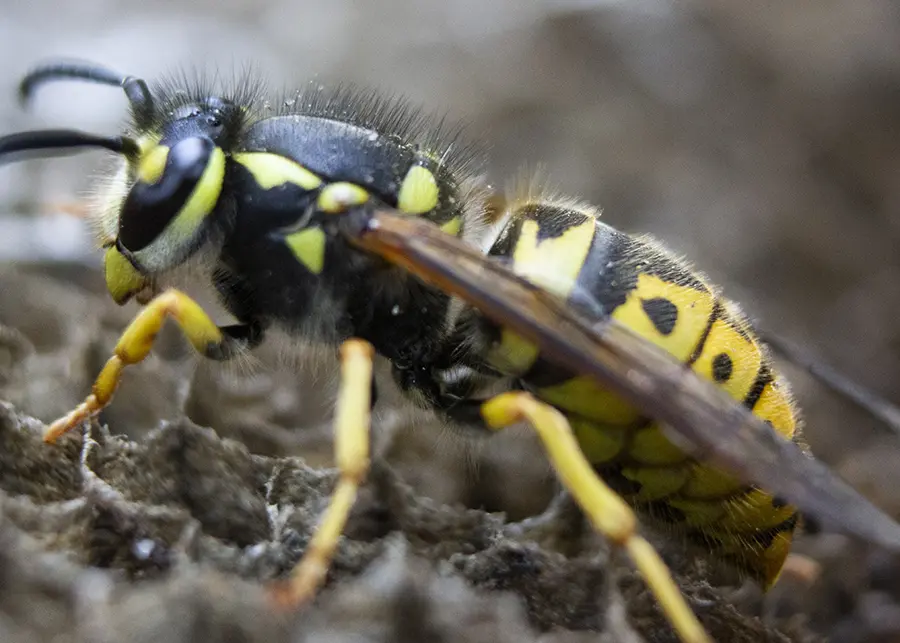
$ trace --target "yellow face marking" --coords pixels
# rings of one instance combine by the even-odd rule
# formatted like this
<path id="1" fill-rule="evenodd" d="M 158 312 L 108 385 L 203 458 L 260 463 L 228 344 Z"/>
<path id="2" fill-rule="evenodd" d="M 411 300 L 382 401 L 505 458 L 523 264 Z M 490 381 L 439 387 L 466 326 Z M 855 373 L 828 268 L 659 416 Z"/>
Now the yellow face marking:
<path id="1" fill-rule="evenodd" d="M 631 457 L 642 464 L 653 465 L 667 465 L 680 463 L 687 459 L 686 455 L 666 438 L 659 427 L 654 424 L 635 431 L 629 451 Z"/>
<path id="2" fill-rule="evenodd" d="M 415 165 L 410 168 L 401 185 L 398 195 L 398 208 L 402 211 L 409 214 L 421 214 L 433 210 L 438 204 L 439 192 L 436 179 L 433 173 L 425 167 Z"/>
<path id="3" fill-rule="evenodd" d="M 689 473 L 686 467 L 650 468 L 629 468 L 622 468 L 622 475 L 628 479 L 642 484 L 640 490 L 636 495 L 637 499 L 643 501 L 651 501 L 663 499 L 679 491 L 687 480 Z"/>
<path id="4" fill-rule="evenodd" d="M 161 138 L 159 134 L 151 134 L 145 135 L 137 139 L 137 143 L 142 157 L 148 153 L 153 147 L 157 146 Z"/>
<path id="5" fill-rule="evenodd" d="M 154 184 L 158 182 L 164 171 L 167 158 L 170 148 L 162 145 L 157 145 L 144 154 L 139 162 L 137 176 L 139 181 L 148 184 Z"/>
<path id="6" fill-rule="evenodd" d="M 324 264 L 325 249 L 326 241 L 325 234 L 320 227 L 310 227 L 291 234 L 285 237 L 285 242 L 298 260 L 306 266 L 308 270 L 314 274 L 321 274 Z"/>
<path id="7" fill-rule="evenodd" d="M 521 375 L 529 370 L 539 355 L 539 348 L 535 345 L 512 331 L 504 327 L 501 331 L 500 341 L 491 347 L 486 358 L 489 363 L 502 372 L 509 375 Z"/>
<path id="8" fill-rule="evenodd" d="M 283 156 L 277 154 L 261 152 L 235 154 L 233 157 L 235 161 L 245 167 L 253 177 L 254 181 L 265 191 L 281 185 L 290 184 L 296 185 L 307 191 L 318 188 L 323 182 L 321 178 L 301 165 Z"/>
<path id="9" fill-rule="evenodd" d="M 364 204 L 369 198 L 369 193 L 363 188 L 357 185 L 347 182 L 337 182 L 325 186 L 320 193 L 317 202 L 318 207 L 325 213 L 334 214 L 339 214 L 345 212 L 348 208 Z"/>
<path id="10" fill-rule="evenodd" d="M 444 232 L 453 236 L 458 236 L 461 229 L 461 223 L 462 225 L 461 217 L 457 216 L 452 218 L 446 222 L 440 225 L 440 229 Z"/>
<path id="11" fill-rule="evenodd" d="M 225 157 L 221 148 L 216 147 L 212 152 L 206 167 L 197 184 L 184 206 L 176 216 L 171 225 L 171 231 L 165 230 L 165 235 L 172 234 L 176 240 L 183 240 L 193 235 L 204 219 L 214 208 L 222 191 L 225 168 Z"/>
<path id="12" fill-rule="evenodd" d="M 727 319 L 720 318 L 714 322 L 699 356 L 693 365 L 693 369 L 700 375 L 715 382 L 737 400 L 743 400 L 750 391 L 758 376 L 763 359 L 758 345 L 737 331 Z"/>
<path id="13" fill-rule="evenodd" d="M 796 429 L 796 418 L 783 384 L 777 379 L 765 385 L 760 397 L 753 408 L 753 413 L 764 421 L 769 422 L 782 437 L 790 439 L 794 436 Z"/>
<path id="14" fill-rule="evenodd" d="M 599 387 L 593 378 L 585 376 L 578 376 L 557 385 L 540 388 L 537 392 L 541 399 L 563 410 L 577 414 L 603 425 L 622 426 L 632 426 L 640 417 L 639 411 L 614 394 Z"/>
<path id="15" fill-rule="evenodd" d="M 715 304 L 714 296 L 709 292 L 669 282 L 647 273 L 639 273 L 637 280 L 637 286 L 629 293 L 625 303 L 613 310 L 612 317 L 624 324 L 641 336 L 670 353 L 680 361 L 685 362 L 692 356 L 706 329 Z"/>
<path id="16" fill-rule="evenodd" d="M 577 418 L 571 418 L 570 423 L 579 445 L 588 460 L 592 464 L 598 464 L 611 461 L 619 454 L 624 446 L 628 433 L 627 428 L 609 427 L 603 427 L 589 421 Z"/>
<path id="17" fill-rule="evenodd" d="M 142 290 L 148 283 L 147 279 L 137 271 L 134 267 L 118 250 L 114 245 L 106 250 L 104 261 L 105 278 L 108 291 L 113 299 L 118 304 L 122 304 L 135 294 Z"/>

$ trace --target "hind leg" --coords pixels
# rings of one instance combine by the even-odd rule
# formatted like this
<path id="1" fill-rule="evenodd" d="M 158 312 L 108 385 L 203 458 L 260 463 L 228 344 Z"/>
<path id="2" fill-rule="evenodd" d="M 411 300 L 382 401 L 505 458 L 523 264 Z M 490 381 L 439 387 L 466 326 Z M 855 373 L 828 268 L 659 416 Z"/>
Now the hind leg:
<path id="1" fill-rule="evenodd" d="M 637 518 L 627 503 L 603 482 L 585 458 L 565 417 L 555 408 L 537 400 L 527 393 L 503 393 L 484 403 L 482 410 L 483 418 L 489 427 L 497 429 L 526 420 L 540 436 L 563 485 L 573 496 L 596 529 L 612 543 L 625 549 L 647 583 L 681 640 L 687 643 L 709 643 L 710 639 L 683 597 L 669 570 L 656 551 L 637 531 Z"/>

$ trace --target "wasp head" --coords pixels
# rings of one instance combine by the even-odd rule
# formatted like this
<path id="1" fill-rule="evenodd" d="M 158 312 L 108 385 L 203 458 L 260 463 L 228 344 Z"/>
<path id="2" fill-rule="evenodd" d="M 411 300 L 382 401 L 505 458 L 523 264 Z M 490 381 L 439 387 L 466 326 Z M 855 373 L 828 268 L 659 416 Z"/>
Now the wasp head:
<path id="1" fill-rule="evenodd" d="M 19 153 L 53 150 L 58 152 L 77 148 L 100 147 L 116 153 L 121 160 L 118 169 L 105 184 L 96 216 L 101 244 L 105 250 L 105 271 L 108 290 L 117 302 L 122 303 L 150 288 L 157 276 L 182 264 L 206 243 L 214 226 L 215 217 L 225 181 L 226 157 L 224 149 L 233 143 L 240 129 L 243 110 L 233 102 L 218 97 L 190 98 L 180 94 L 157 102 L 144 80 L 118 74 L 106 68 L 84 63 L 43 65 L 27 75 L 20 84 L 20 97 L 26 101 L 38 85 L 51 80 L 76 79 L 123 87 L 130 104 L 133 135 L 105 137 L 72 130 L 47 130 L 18 133 L 0 139 L 0 163 Z"/>

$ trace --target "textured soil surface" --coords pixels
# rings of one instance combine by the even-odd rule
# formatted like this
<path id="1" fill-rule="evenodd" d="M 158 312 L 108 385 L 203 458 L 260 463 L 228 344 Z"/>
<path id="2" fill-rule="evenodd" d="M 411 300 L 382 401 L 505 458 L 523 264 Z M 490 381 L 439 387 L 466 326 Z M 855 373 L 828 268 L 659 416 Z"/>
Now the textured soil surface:
<path id="1" fill-rule="evenodd" d="M 173 332 L 161 339 L 172 343 L 169 359 L 157 357 L 130 371 L 114 404 L 98 423 L 51 446 L 41 443 L 42 422 L 24 409 L 48 418 L 75 401 L 116 334 L 110 324 L 123 312 L 75 284 L 32 273 L 6 271 L 2 276 L 1 321 L 18 320 L 19 328 L 2 325 L 3 396 L 13 402 L 0 404 L 0 631 L 3 641 L 150 641 L 268 641 L 363 640 L 382 641 L 675 640 L 644 587 L 620 556 L 609 559 L 605 546 L 572 515 L 544 535 L 544 543 L 508 536 L 504 515 L 440 503 L 413 490 L 406 482 L 434 475 L 435 459 L 412 459 L 416 440 L 403 438 L 405 457 L 392 457 L 393 446 L 383 447 L 352 517 L 325 589 L 313 605 L 295 615 L 280 614 L 267 602 L 263 584 L 286 573 L 302 554 L 335 482 L 334 469 L 311 466 L 317 456 L 328 461 L 329 441 L 310 438 L 299 448 L 271 437 L 287 431 L 274 421 L 251 426 L 239 423 L 231 407 L 252 408 L 244 386 L 237 395 L 218 385 L 214 376 L 185 368 L 190 361 Z M 682 586 L 717 641 L 787 640 L 746 613 L 742 614 L 704 579 L 703 570 L 673 548 L 671 561 L 683 570 Z M 548 478 L 535 454 L 535 472 L 518 470 L 513 476 L 540 496 Z M 273 376 L 255 389 L 261 399 L 287 398 L 273 383 L 286 379 Z M 180 389 L 183 404 L 165 408 L 151 401 Z M 502 477 L 483 472 L 481 485 L 503 485 Z M 134 395 L 150 400 L 143 408 L 128 403 Z M 207 415 L 211 429 L 190 420 Z M 310 458 L 282 455 L 300 449 Z M 328 432 L 316 426 L 305 433 Z"/>
<path id="2" fill-rule="evenodd" d="M 613 556 L 573 510 L 564 510 L 550 528 L 521 532 L 510 519 L 540 511 L 553 494 L 552 479 L 536 446 L 524 432 L 473 444 L 448 436 L 422 418 L 399 412 L 392 390 L 381 396 L 374 423 L 376 458 L 324 589 L 313 604 L 293 615 L 277 611 L 267 600 L 264 584 L 285 574 L 301 556 L 334 485 L 329 420 L 335 365 L 319 355 L 310 374 L 300 361 L 285 364 L 263 349 L 253 371 L 196 362 L 173 327 L 166 328 L 149 360 L 128 370 L 114 402 L 93 425 L 50 446 L 40 440 L 45 424 L 79 402 L 133 310 L 116 308 L 96 287 L 90 271 L 49 267 L 0 271 L 0 480 L 0 641 L 43 641 L 675 641 L 653 599 L 622 556 Z M 764 598 L 751 583 L 736 587 L 676 540 L 651 534 L 697 613 L 717 641 L 891 641 L 900 636 L 899 561 L 883 553 L 866 551 L 837 535 L 804 536 L 780 584 Z M 866 491 L 890 489 L 889 473 L 859 454 L 844 472 Z M 488 512 L 465 507 L 502 507 L 507 513 Z M 874 459 L 897 445 L 887 441 Z"/>

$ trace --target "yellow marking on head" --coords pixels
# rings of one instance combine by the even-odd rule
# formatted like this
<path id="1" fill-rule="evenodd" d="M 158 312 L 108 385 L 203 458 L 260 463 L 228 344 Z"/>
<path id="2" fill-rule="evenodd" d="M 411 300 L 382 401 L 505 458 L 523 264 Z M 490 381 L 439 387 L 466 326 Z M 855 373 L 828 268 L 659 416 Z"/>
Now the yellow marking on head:
<path id="1" fill-rule="evenodd" d="M 425 167 L 414 165 L 409 170 L 404 178 L 398 194 L 398 208 L 402 211 L 409 214 L 421 214 L 433 210 L 438 204 L 439 192 L 436 179 L 433 173 Z"/>
<path id="2" fill-rule="evenodd" d="M 500 332 L 500 340 L 489 349 L 486 359 L 493 366 L 502 372 L 509 375 L 521 375 L 529 370 L 539 355 L 539 347 L 507 328 L 503 327 Z"/>
<path id="3" fill-rule="evenodd" d="M 111 246 L 106 251 L 104 259 L 104 266 L 105 278 L 108 291 L 113 299 L 118 304 L 125 303 L 129 298 L 140 291 L 148 284 L 148 280 L 136 270 L 132 264 L 123 256 L 115 246 Z"/>
<path id="4" fill-rule="evenodd" d="M 586 376 L 578 376 L 559 384 L 538 389 L 537 394 L 541 399 L 565 411 L 574 413 L 603 425 L 622 426 L 632 426 L 641 416 L 639 411 L 611 392 L 600 387 L 593 378 Z"/>
<path id="5" fill-rule="evenodd" d="M 595 220 L 585 217 L 582 222 L 569 226 L 560 236 L 538 240 L 539 225 L 535 220 L 524 220 L 513 253 L 513 268 L 515 272 L 539 286 L 561 297 L 567 297 L 573 289 L 591 246 L 595 230 Z"/>
<path id="6" fill-rule="evenodd" d="M 171 228 L 164 231 L 164 235 L 173 234 L 177 242 L 192 236 L 200 226 L 204 218 L 212 212 L 220 196 L 223 185 L 225 169 L 225 156 L 221 148 L 215 147 L 199 180 L 187 201 L 171 223 Z"/>
<path id="7" fill-rule="evenodd" d="M 635 497 L 642 501 L 653 501 L 665 498 L 679 491 L 689 476 L 688 467 L 649 468 L 627 467 L 622 469 L 622 476 L 638 483 L 642 486 Z"/>
<path id="8" fill-rule="evenodd" d="M 444 232 L 453 236 L 458 236 L 461 229 L 462 221 L 460 216 L 455 216 L 449 220 L 444 223 L 440 225 L 440 229 Z"/>
<path id="9" fill-rule="evenodd" d="M 323 182 L 321 178 L 303 166 L 281 155 L 263 152 L 234 154 L 233 159 L 247 169 L 253 177 L 254 181 L 265 191 L 281 185 L 290 184 L 296 185 L 307 191 L 318 188 Z"/>
<path id="10" fill-rule="evenodd" d="M 693 370 L 703 377 L 715 382 L 735 399 L 742 401 L 750 391 L 757 379 L 763 358 L 759 347 L 755 342 L 736 330 L 727 317 L 722 317 L 713 323 L 699 356 L 692 366 Z"/>
<path id="11" fill-rule="evenodd" d="M 612 317 L 652 343 L 667 351 L 680 361 L 686 362 L 694 352 L 702 337 L 714 308 L 715 300 L 711 292 L 675 284 L 648 273 L 639 273 L 636 286 L 628 295 L 626 301 L 612 312 Z"/>
<path id="12" fill-rule="evenodd" d="M 157 146 L 162 137 L 158 134 L 154 133 L 141 136 L 136 141 L 141 154 L 141 156 L 146 155 L 153 147 Z"/>
<path id="13" fill-rule="evenodd" d="M 654 424 L 636 431 L 633 436 L 629 453 L 633 459 L 641 463 L 651 465 L 666 465 L 675 464 L 685 461 L 687 458 L 683 451 L 671 443 L 658 426 Z"/>
<path id="14" fill-rule="evenodd" d="M 753 413 L 762 420 L 770 423 L 778 434 L 785 438 L 790 439 L 794 436 L 797 426 L 797 419 L 785 384 L 778 379 L 766 384 L 759 398 L 753 408 Z"/>
<path id="15" fill-rule="evenodd" d="M 736 491 L 743 486 L 740 480 L 717 469 L 704 465 L 696 465 L 691 472 L 690 478 L 682 490 L 684 495 L 699 499 L 720 497 Z"/>
<path id="16" fill-rule="evenodd" d="M 162 145 L 153 146 L 146 154 L 143 154 L 138 164 L 138 169 L 137 176 L 139 181 L 148 184 L 156 184 L 160 179 L 164 171 L 170 147 Z"/>
<path id="17" fill-rule="evenodd" d="M 317 205 L 323 212 L 331 214 L 339 214 L 345 212 L 348 208 L 364 204 L 369 200 L 369 192 L 362 187 L 352 183 L 346 182 L 336 182 L 328 185 L 323 188 L 318 196 Z"/>
<path id="18" fill-rule="evenodd" d="M 326 241 L 325 232 L 320 227 L 310 227 L 291 234 L 285 237 L 285 242 L 298 260 L 306 266 L 308 270 L 314 274 L 319 274 L 323 271 Z"/>
<path id="19" fill-rule="evenodd" d="M 599 464 L 611 461 L 619 454 L 624 446 L 628 432 L 627 428 L 619 427 L 605 427 L 583 419 L 571 418 L 570 423 L 579 445 L 588 460 L 592 464 Z"/>

